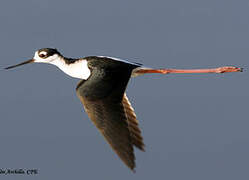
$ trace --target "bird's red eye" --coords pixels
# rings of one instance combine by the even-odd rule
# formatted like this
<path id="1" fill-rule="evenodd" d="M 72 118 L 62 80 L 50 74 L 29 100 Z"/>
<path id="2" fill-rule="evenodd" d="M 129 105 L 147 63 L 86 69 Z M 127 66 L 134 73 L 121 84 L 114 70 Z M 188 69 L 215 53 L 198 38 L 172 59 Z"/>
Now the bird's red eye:
<path id="1" fill-rule="evenodd" d="M 43 58 L 47 56 L 46 55 L 45 53 L 41 53 L 40 52 L 39 57 Z"/>

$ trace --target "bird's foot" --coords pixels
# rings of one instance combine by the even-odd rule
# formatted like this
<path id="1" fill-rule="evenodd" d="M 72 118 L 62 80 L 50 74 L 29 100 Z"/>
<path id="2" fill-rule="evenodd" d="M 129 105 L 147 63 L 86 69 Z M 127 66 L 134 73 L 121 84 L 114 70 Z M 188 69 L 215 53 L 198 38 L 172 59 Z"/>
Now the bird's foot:
<path id="1" fill-rule="evenodd" d="M 243 68 L 240 68 L 232 66 L 225 66 L 227 67 L 223 67 L 217 68 L 217 69 L 216 73 L 220 73 L 233 72 L 242 72 L 243 70 Z"/>

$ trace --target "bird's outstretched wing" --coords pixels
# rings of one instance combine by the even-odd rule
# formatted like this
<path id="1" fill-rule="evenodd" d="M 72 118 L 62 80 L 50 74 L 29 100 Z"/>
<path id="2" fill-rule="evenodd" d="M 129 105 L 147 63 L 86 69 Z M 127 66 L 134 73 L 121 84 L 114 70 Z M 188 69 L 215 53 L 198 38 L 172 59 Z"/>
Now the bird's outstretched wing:
<path id="1" fill-rule="evenodd" d="M 139 149 L 143 151 L 144 151 L 144 146 L 143 139 L 141 134 L 141 130 L 139 128 L 139 123 L 136 117 L 136 115 L 133 108 L 130 103 L 126 94 L 124 94 L 122 102 L 125 112 L 127 120 L 129 132 L 131 137 L 132 143 L 134 145 Z"/>
<path id="2" fill-rule="evenodd" d="M 76 89 L 77 94 L 85 109 L 89 117 L 102 134 L 113 149 L 121 159 L 132 171 L 135 167 L 135 157 L 133 147 L 133 145 L 144 151 L 144 145 L 142 137 L 138 125 L 134 111 L 129 102 L 128 99 L 124 93 L 127 84 L 130 77 L 130 74 L 125 75 L 117 78 L 114 73 L 111 79 L 113 83 L 110 83 L 110 76 L 101 74 L 103 76 L 92 75 L 88 81 L 83 80 L 79 83 Z M 97 74 L 99 71 L 96 71 Z"/>

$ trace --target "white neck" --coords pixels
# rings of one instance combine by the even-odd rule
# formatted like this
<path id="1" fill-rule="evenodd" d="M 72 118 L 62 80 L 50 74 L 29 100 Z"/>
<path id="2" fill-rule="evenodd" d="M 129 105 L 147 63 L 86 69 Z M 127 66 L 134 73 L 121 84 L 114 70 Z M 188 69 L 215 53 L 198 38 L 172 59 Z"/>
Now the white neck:
<path id="1" fill-rule="evenodd" d="M 61 69 L 64 72 L 70 76 L 76 78 L 83 79 L 87 80 L 91 73 L 91 72 L 89 68 L 88 69 L 87 61 L 83 59 L 70 64 L 66 64 L 62 57 L 59 57 L 50 62 L 49 63 L 54 65 Z"/>

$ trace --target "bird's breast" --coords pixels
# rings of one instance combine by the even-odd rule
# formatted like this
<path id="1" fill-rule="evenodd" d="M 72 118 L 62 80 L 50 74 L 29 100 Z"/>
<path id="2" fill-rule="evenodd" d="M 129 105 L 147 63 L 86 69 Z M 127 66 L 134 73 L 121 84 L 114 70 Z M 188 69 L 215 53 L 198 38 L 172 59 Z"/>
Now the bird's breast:
<path id="1" fill-rule="evenodd" d="M 84 60 L 79 60 L 73 63 L 69 64 L 64 63 L 60 64 L 54 64 L 58 67 L 64 72 L 70 76 L 75 78 L 84 79 L 88 79 L 91 74 L 91 72 L 89 68 L 88 67 L 87 61 L 83 59 Z"/>

